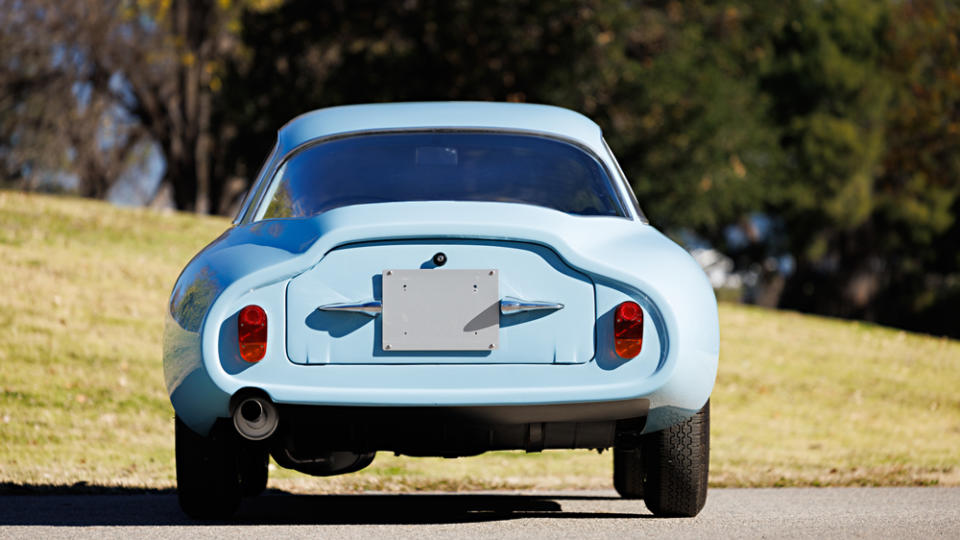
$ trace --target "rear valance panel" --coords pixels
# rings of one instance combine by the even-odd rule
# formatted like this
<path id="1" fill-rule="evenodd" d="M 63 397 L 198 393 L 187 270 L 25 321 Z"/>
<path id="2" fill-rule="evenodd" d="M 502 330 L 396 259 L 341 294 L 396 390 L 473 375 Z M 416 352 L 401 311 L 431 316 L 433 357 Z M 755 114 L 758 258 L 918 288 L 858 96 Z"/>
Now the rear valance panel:
<path id="1" fill-rule="evenodd" d="M 552 250 L 536 245 L 517 242 L 480 241 L 421 241 L 417 240 L 353 244 L 332 250 L 315 266 L 292 280 L 287 291 L 287 350 L 292 362 L 304 364 L 553 363 L 585 363 L 594 357 L 595 295 L 593 281 L 566 265 Z M 498 341 L 490 350 L 393 350 L 384 348 L 382 315 L 358 312 L 320 310 L 320 306 L 383 301 L 383 273 L 385 269 L 428 270 L 432 272 L 483 269 L 495 270 L 498 278 L 499 298 L 562 305 L 560 309 L 538 309 L 499 315 Z M 432 260 L 437 253 L 444 253 L 446 261 L 442 267 L 436 267 Z M 436 309 L 450 309 L 439 302 Z"/>

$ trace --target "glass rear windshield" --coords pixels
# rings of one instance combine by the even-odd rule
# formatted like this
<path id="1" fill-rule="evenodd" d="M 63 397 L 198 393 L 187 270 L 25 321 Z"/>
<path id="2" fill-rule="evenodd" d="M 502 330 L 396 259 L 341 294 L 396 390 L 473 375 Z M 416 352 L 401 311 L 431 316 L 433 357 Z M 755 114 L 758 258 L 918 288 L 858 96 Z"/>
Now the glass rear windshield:
<path id="1" fill-rule="evenodd" d="M 355 136 L 326 142 L 300 150 L 281 167 L 266 198 L 267 206 L 261 218 L 307 217 L 347 205 L 403 201 L 480 201 L 522 203 L 550 208 L 572 214 L 590 216 L 624 216 L 623 211 L 606 170 L 594 156 L 573 144 L 541 136 L 501 133 L 455 132 L 409 132 Z"/>

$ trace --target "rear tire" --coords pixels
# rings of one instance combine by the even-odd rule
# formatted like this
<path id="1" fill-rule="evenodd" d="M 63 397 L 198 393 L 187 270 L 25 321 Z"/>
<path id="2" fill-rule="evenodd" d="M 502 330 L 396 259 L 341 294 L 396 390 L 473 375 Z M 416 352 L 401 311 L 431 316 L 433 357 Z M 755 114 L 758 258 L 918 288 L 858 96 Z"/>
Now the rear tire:
<path id="1" fill-rule="evenodd" d="M 239 455 L 240 481 L 242 495 L 246 497 L 253 497 L 261 494 L 267 487 L 269 472 L 269 453 L 265 447 L 256 446 L 242 448 Z"/>
<path id="2" fill-rule="evenodd" d="M 615 448 L 613 454 L 613 472 L 614 486 L 618 494 L 625 499 L 643 499 L 643 489 L 644 473 L 642 456 L 640 449 L 619 449 Z"/>
<path id="3" fill-rule="evenodd" d="M 641 436 L 641 451 L 645 476 L 643 484 L 643 494 L 646 506 L 654 515 L 663 516 L 694 517 L 699 513 L 705 504 L 708 481 L 710 423 L 710 405 L 709 401 L 695 415 L 667 429 Z"/>
<path id="4" fill-rule="evenodd" d="M 177 417 L 175 421 L 175 442 L 178 503 L 186 514 L 196 519 L 225 519 L 231 517 L 239 506 L 241 495 L 241 489 L 238 446 L 233 437 L 214 429 L 208 437 L 201 436 L 191 430 Z"/>

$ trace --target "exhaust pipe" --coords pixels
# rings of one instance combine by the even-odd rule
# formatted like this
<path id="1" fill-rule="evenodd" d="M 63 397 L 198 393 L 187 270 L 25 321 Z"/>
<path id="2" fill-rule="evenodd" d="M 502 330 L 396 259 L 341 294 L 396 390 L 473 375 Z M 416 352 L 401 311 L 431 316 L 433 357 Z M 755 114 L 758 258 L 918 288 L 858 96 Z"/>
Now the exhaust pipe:
<path id="1" fill-rule="evenodd" d="M 238 404 L 233 413 L 233 424 L 240 435 L 249 440 L 258 441 L 268 438 L 278 428 L 279 414 L 275 405 L 265 397 L 253 396 L 244 399 Z"/>

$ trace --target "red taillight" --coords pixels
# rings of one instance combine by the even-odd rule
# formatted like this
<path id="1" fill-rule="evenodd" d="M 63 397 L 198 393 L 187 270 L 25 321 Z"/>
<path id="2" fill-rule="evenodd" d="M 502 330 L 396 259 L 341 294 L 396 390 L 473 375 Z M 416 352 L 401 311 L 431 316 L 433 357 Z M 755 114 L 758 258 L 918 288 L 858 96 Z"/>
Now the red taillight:
<path id="1" fill-rule="evenodd" d="M 643 311 L 637 303 L 629 301 L 620 304 L 615 310 L 614 326 L 615 348 L 618 355 L 625 359 L 635 358 L 641 351 L 643 334 Z"/>
<path id="2" fill-rule="evenodd" d="M 246 361 L 251 363 L 260 361 L 265 355 L 267 339 L 267 315 L 261 307 L 254 305 L 248 305 L 241 310 L 238 317 L 238 341 L 241 358 Z"/>

